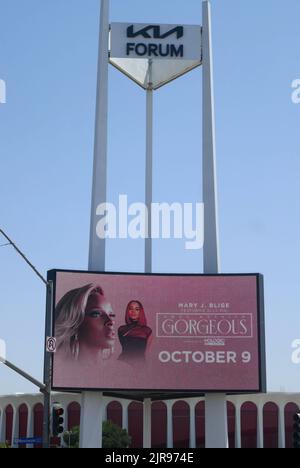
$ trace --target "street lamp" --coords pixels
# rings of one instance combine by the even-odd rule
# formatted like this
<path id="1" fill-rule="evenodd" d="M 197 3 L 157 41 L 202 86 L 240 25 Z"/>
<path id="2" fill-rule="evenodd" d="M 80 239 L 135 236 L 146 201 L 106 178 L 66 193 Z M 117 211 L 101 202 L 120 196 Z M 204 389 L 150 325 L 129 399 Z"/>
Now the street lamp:
<path id="1" fill-rule="evenodd" d="M 43 448 L 50 448 L 50 422 L 51 400 L 51 383 L 52 361 L 52 356 L 50 352 L 48 352 L 45 345 L 44 356 L 44 384 L 40 383 L 26 373 L 15 366 L 8 361 L 3 359 L 2 362 L 16 372 L 24 377 L 32 383 L 38 386 L 41 392 L 44 396 L 44 406 L 43 429 Z M 50 337 L 52 334 L 52 317 L 53 295 L 53 285 L 52 281 L 47 281 L 28 259 L 25 255 L 1 228 L 0 233 L 8 242 L 2 246 L 7 246 L 11 245 L 44 284 L 46 286 L 47 294 L 46 319 L 46 337 Z"/>

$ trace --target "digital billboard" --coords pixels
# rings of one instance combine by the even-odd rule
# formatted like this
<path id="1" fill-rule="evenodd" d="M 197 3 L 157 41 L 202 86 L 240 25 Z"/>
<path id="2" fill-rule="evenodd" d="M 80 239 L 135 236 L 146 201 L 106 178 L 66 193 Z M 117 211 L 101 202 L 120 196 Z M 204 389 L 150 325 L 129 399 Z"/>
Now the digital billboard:
<path id="1" fill-rule="evenodd" d="M 128 392 L 160 392 L 177 394 L 219 392 L 252 393 L 265 391 L 264 311 L 263 306 L 263 277 L 257 274 L 229 275 L 183 275 L 99 273 L 53 270 L 48 273 L 48 279 L 54 282 L 53 335 L 56 340 L 56 351 L 53 355 L 53 367 L 52 386 L 53 390 L 98 390 L 109 393 Z"/>

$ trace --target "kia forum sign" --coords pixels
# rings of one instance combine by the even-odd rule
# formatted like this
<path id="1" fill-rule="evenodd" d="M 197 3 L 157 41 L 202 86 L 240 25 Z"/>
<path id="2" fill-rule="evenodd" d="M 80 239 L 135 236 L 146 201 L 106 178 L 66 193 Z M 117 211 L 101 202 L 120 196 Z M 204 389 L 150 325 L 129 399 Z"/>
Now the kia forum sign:
<path id="1" fill-rule="evenodd" d="M 99 390 L 110 393 L 125 392 L 158 392 L 183 394 L 187 392 L 261 392 L 265 390 L 264 314 L 263 303 L 263 278 L 259 275 L 160 275 L 97 273 L 65 271 L 50 271 L 47 279 L 55 281 L 55 302 L 53 312 L 54 324 L 53 335 L 56 341 L 56 352 L 53 356 L 53 390 Z"/>
<path id="2" fill-rule="evenodd" d="M 119 23 L 111 23 L 111 35 L 110 58 L 124 58 L 172 60 L 201 60 L 202 51 L 201 48 L 201 27 L 192 25 L 170 25 Z"/>

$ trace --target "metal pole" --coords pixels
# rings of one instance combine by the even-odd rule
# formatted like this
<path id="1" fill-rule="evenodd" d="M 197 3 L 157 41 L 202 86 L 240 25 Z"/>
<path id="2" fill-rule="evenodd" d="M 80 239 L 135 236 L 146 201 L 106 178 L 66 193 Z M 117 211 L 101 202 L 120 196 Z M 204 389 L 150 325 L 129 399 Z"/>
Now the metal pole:
<path id="1" fill-rule="evenodd" d="M 145 273 L 152 273 L 152 213 L 151 213 L 153 194 L 153 94 L 152 71 L 152 60 L 149 60 L 149 65 L 148 74 L 149 78 L 146 99 L 146 186 L 145 201 L 148 212 L 147 235 L 145 242 Z"/>
<path id="2" fill-rule="evenodd" d="M 40 382 L 36 379 L 9 361 L 0 357 L 0 363 L 4 364 L 6 366 L 23 377 L 34 385 L 38 387 L 42 393 L 43 392 L 45 391 L 45 385 Z"/>
<path id="3" fill-rule="evenodd" d="M 40 279 L 41 279 L 46 286 L 48 284 L 46 280 L 41 274 L 28 259 L 25 255 L 17 246 L 7 235 L 2 229 L 0 229 L 0 233 L 8 240 L 8 244 L 4 244 L 7 245 L 12 245 L 12 246 L 23 259 Z"/>
<path id="4" fill-rule="evenodd" d="M 49 281 L 47 285 L 46 317 L 45 334 L 44 366 L 44 382 L 45 386 L 44 397 L 44 407 L 43 430 L 43 448 L 50 448 L 50 425 L 51 399 L 51 387 L 52 365 L 52 353 L 48 352 L 46 348 L 46 343 L 47 337 L 51 337 L 53 333 L 52 317 L 53 305 L 54 298 L 53 295 L 53 282 Z"/>
<path id="5" fill-rule="evenodd" d="M 145 196 L 145 202 L 147 209 L 147 226 L 145 244 L 145 273 L 152 273 L 152 210 L 153 188 L 153 93 L 152 70 L 152 60 L 149 60 L 148 67 L 148 87 L 146 93 L 146 151 Z M 151 399 L 144 399 L 143 410 L 144 414 L 143 433 L 143 448 L 151 448 Z"/>
<path id="6" fill-rule="evenodd" d="M 203 27 L 202 31 L 203 47 L 203 199 L 205 212 L 204 223 L 204 235 L 203 268 L 205 274 L 216 274 L 220 273 L 218 215 L 217 194 L 216 155 L 215 132 L 214 89 L 213 80 L 213 62 L 212 45 L 211 22 L 211 5 L 209 1 L 202 2 L 202 9 Z M 205 415 L 206 448 L 228 448 L 227 404 L 225 394 L 211 394 L 206 396 Z"/>
<path id="7" fill-rule="evenodd" d="M 89 271 L 105 271 L 105 251 L 106 244 L 105 239 L 100 239 L 97 235 L 96 231 L 97 221 L 97 207 L 101 204 L 106 202 L 107 190 L 107 130 L 108 108 L 108 75 L 109 53 L 108 47 L 109 43 L 109 0 L 101 0 L 98 64 L 97 91 L 96 113 L 95 136 L 93 177 L 90 234 L 89 257 Z M 82 401 L 80 443 L 80 448 L 102 448 L 102 416 L 103 394 L 99 392 L 95 393 L 91 392 L 82 392 Z"/>
<path id="8" fill-rule="evenodd" d="M 0 79 L 0 104 L 6 104 L 6 82 L 4 80 Z"/>
<path id="9" fill-rule="evenodd" d="M 44 363 L 44 385 L 39 383 L 22 371 L 8 361 L 4 362 L 6 365 L 39 387 L 44 396 L 44 407 L 43 430 L 43 448 L 49 448 L 50 438 L 50 421 L 51 399 L 51 385 L 52 363 L 52 355 L 46 351 L 46 339 L 45 340 Z M 11 245 L 33 271 L 46 286 L 47 290 L 46 322 L 45 330 L 46 334 L 46 338 L 51 336 L 52 336 L 52 320 L 53 298 L 53 285 L 52 281 L 47 281 L 28 259 L 26 256 L 2 229 L 0 229 L 0 234 L 4 236 L 8 243 L 7 245 Z"/>
<path id="10" fill-rule="evenodd" d="M 213 64 L 212 45 L 211 22 L 211 6 L 209 1 L 204 1 L 203 4 L 203 100 L 203 200 L 205 212 L 204 219 L 204 273 L 210 274 L 219 273 L 220 269 L 219 254 L 219 240 L 218 217 L 217 194 L 216 155 L 215 130 L 214 89 L 213 78 Z"/>
<path id="11" fill-rule="evenodd" d="M 98 65 L 97 91 L 95 129 L 94 158 L 92 194 L 91 214 L 90 237 L 89 260 L 89 269 L 95 271 L 105 271 L 105 248 L 106 244 L 105 239 L 100 239 L 96 234 L 97 219 L 96 212 L 99 205 L 106 202 L 107 188 L 107 131 L 108 109 L 108 65 L 109 53 L 108 49 L 109 37 L 109 0 L 101 0 L 100 26 Z"/>

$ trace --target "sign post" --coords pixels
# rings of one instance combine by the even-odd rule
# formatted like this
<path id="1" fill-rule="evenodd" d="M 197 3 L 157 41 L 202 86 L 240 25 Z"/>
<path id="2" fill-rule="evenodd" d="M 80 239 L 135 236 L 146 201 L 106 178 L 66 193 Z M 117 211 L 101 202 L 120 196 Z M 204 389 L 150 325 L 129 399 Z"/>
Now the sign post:
<path id="1" fill-rule="evenodd" d="M 43 448 L 49 448 L 50 428 L 50 415 L 51 393 L 52 356 L 51 355 L 52 351 L 47 350 L 45 341 L 44 360 L 44 384 L 41 385 L 21 370 L 7 361 L 2 359 L 3 362 L 13 370 L 20 374 L 39 387 L 44 395 L 44 407 L 43 430 Z M 6 245 L 11 245 L 27 264 L 39 279 L 43 282 L 46 287 L 47 294 L 46 307 L 46 323 L 45 321 L 46 340 L 52 333 L 52 321 L 53 299 L 53 285 L 51 281 L 47 281 L 39 271 L 33 265 L 26 256 L 1 228 L 0 230 L 0 234 L 4 236 L 9 243 Z"/>
<path id="2" fill-rule="evenodd" d="M 108 60 L 109 54 L 108 50 L 109 36 L 109 0 L 101 0 L 100 25 L 98 65 L 97 91 L 96 104 L 94 156 L 92 195 L 90 236 L 89 255 L 89 270 L 105 271 L 105 239 L 99 238 L 96 234 L 96 230 L 97 218 L 96 213 L 98 205 L 106 202 L 107 186 L 107 149 L 108 109 Z"/>
<path id="3" fill-rule="evenodd" d="M 105 239 L 100 239 L 96 234 L 96 224 L 97 222 L 96 213 L 98 205 L 106 202 L 107 184 L 107 141 L 108 109 L 108 59 L 109 55 L 108 51 L 109 37 L 109 0 L 101 0 L 98 69 L 97 92 L 95 137 L 93 179 L 91 214 L 90 240 L 89 253 L 89 270 L 94 270 L 105 271 Z M 102 448 L 102 393 L 82 392 L 82 399 L 81 423 L 80 440 L 80 448 Z"/>
<path id="4" fill-rule="evenodd" d="M 151 209 L 152 203 L 153 181 L 153 93 L 152 70 L 152 59 L 149 60 L 148 79 L 148 84 L 146 101 L 146 186 L 145 197 L 148 214 L 148 222 L 147 226 L 148 236 L 145 241 L 145 273 L 152 273 L 152 239 L 151 235 L 152 229 L 152 224 Z"/>
<path id="5" fill-rule="evenodd" d="M 145 273 L 152 273 L 152 216 L 151 211 L 153 192 L 153 80 L 152 76 L 153 70 L 153 64 L 152 59 L 149 59 L 148 72 L 148 81 L 146 109 L 146 187 L 145 198 L 148 215 L 148 221 L 147 226 L 148 236 L 145 240 Z M 151 399 L 144 399 L 143 406 L 143 419 L 144 423 L 143 432 L 143 448 L 151 448 Z"/>
<path id="6" fill-rule="evenodd" d="M 208 0 L 202 3 L 203 41 L 203 152 L 202 156 L 203 160 L 203 199 L 205 212 L 204 221 L 203 269 L 205 274 L 213 274 L 220 273 L 218 215 L 217 194 L 216 156 L 215 123 L 214 94 L 213 73 L 212 37 L 211 28 L 211 6 Z M 205 406 L 205 432 L 206 448 L 228 448 L 227 402 L 225 394 L 217 395 L 206 395 Z"/>
<path id="7" fill-rule="evenodd" d="M 44 403 L 43 432 L 43 448 L 49 448 L 50 438 L 50 423 L 51 401 L 51 388 L 52 366 L 52 354 L 55 349 L 47 349 L 50 343 L 53 330 L 52 316 L 53 304 L 54 297 L 53 296 L 53 285 L 52 281 L 47 281 L 47 293 L 46 312 L 45 335 L 44 365 L 44 382 L 46 388 L 44 394 Z M 52 346 L 54 345 L 55 339 L 52 338 Z"/>
<path id="8" fill-rule="evenodd" d="M 148 210 L 148 219 L 145 243 L 145 274 L 152 274 L 152 221 L 151 216 L 153 176 L 153 95 L 154 91 L 203 64 L 203 156 L 203 202 L 205 208 L 203 266 L 204 275 L 220 275 L 219 246 L 215 133 L 211 16 L 211 6 L 209 0 L 203 0 L 202 5 L 203 26 L 177 24 L 169 25 L 155 24 L 109 23 L 109 0 L 101 0 L 101 11 L 98 68 L 95 139 L 89 257 L 89 272 L 99 272 L 105 274 L 106 269 L 105 254 L 105 233 L 97 233 L 97 216 L 101 214 L 98 210 L 99 205 L 107 202 L 107 132 L 108 106 L 108 64 L 111 64 L 146 91 L 146 150 L 145 199 Z M 235 354 L 232 350 L 210 351 L 205 346 L 224 346 L 235 341 L 233 336 L 219 339 L 213 336 L 198 342 L 204 347 L 204 351 L 179 350 L 163 351 L 159 355 L 164 364 L 170 359 L 172 364 L 187 363 L 194 359 L 199 364 L 211 364 L 212 354 L 215 364 L 249 364 L 253 357 L 248 351 L 237 348 L 240 353 Z M 228 441 L 226 391 L 230 387 L 231 379 L 224 388 L 217 387 L 217 373 L 209 373 L 213 376 L 211 388 L 202 389 L 210 393 L 206 395 L 206 447 L 211 448 L 228 448 Z M 107 388 L 102 387 L 102 391 L 90 392 L 88 388 L 83 389 L 82 400 L 80 448 L 100 448 L 102 443 L 102 407 L 103 393 Z M 144 391 L 144 447 L 151 447 L 151 395 Z M 250 333 L 254 328 L 248 320 L 250 314 L 244 313 L 241 325 L 249 340 L 255 338 Z M 159 335 L 159 317 L 157 317 L 156 330 L 158 339 L 175 338 L 167 336 L 166 326 L 162 330 L 163 336 Z M 257 348 L 253 347 L 256 365 L 262 358 L 262 350 L 257 354 Z M 208 305 L 205 311 L 197 310 L 196 315 L 202 313 L 212 315 Z M 258 388 L 263 388 L 261 371 L 259 381 L 255 379 Z M 234 323 L 237 318 L 231 313 L 230 323 Z M 211 323 L 218 323 L 217 311 Z M 169 382 L 164 389 L 156 387 L 156 390 L 168 391 Z M 237 390 L 243 389 L 245 382 L 240 382 Z M 232 304 L 232 309 L 236 310 L 235 315 L 242 313 Z M 262 332 L 261 326 L 256 332 L 256 337 Z M 184 310 L 180 315 L 195 312 Z M 236 365 L 234 375 L 240 376 Z M 176 317 L 176 304 L 172 309 Z M 194 396 L 187 388 L 187 395 Z M 121 383 L 118 391 L 125 386 Z M 192 317 L 189 323 L 194 323 Z M 240 361 L 234 361 L 239 356 Z"/>

